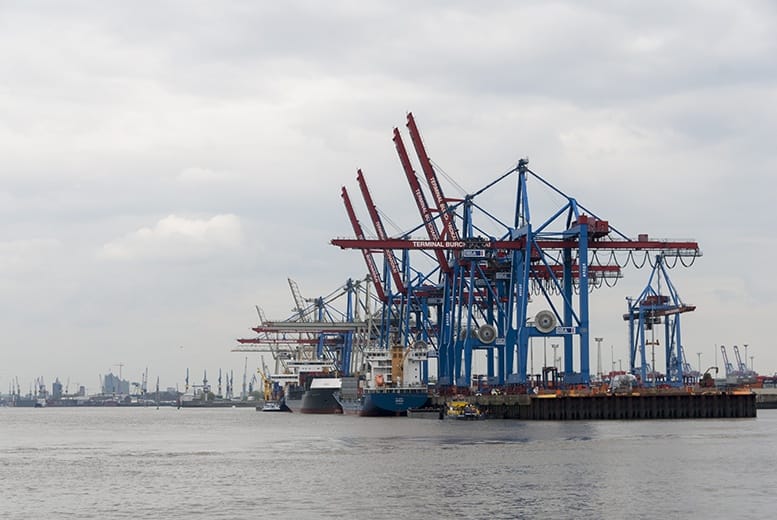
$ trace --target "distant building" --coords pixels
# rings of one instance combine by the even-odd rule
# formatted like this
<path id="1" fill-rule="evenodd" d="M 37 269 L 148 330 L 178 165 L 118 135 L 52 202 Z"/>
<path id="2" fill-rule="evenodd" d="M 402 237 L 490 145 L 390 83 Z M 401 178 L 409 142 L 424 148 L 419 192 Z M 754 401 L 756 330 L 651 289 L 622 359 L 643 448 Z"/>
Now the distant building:
<path id="1" fill-rule="evenodd" d="M 52 390 L 51 397 L 56 400 L 57 400 L 61 399 L 63 394 L 62 390 L 63 386 L 59 380 L 58 377 L 53 384 L 52 382 Z"/>
<path id="2" fill-rule="evenodd" d="M 103 391 L 106 394 L 117 394 L 128 395 L 130 392 L 130 382 L 126 380 L 123 380 L 111 373 L 104 376 Z"/>

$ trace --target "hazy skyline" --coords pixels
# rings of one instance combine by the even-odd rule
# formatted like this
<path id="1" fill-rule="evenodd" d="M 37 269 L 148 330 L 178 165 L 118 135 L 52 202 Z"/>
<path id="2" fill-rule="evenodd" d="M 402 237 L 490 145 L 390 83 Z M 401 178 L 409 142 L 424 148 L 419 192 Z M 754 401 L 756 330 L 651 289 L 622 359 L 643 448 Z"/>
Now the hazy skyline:
<path id="1" fill-rule="evenodd" d="M 391 141 L 392 127 L 404 128 L 406 112 L 413 111 L 432 159 L 467 192 L 479 189 L 528 155 L 533 169 L 630 236 L 697 239 L 704 254 L 693 267 L 670 272 L 681 296 L 698 310 L 683 316 L 683 340 L 689 362 L 695 367 L 701 351 L 703 369 L 713 364 L 717 344 L 748 346 L 758 372 L 777 372 L 770 320 L 777 314 L 777 281 L 766 273 L 777 250 L 771 206 L 775 192 L 773 136 L 777 134 L 777 9 L 770 2 L 654 2 L 647 4 L 552 2 L 218 2 L 41 2 L 0 2 L 0 202 L 4 225 L 0 237 L 0 269 L 3 357 L 0 367 L 0 393 L 17 376 L 24 392 L 36 376 L 97 389 L 97 377 L 123 365 L 123 376 L 137 382 L 145 369 L 164 386 L 182 384 L 187 367 L 196 380 L 206 368 L 212 381 L 220 368 L 242 375 L 246 355 L 230 352 L 236 338 L 251 336 L 258 304 L 270 318 L 285 319 L 294 305 L 285 279 L 296 279 L 306 297 L 322 295 L 366 272 L 360 253 L 331 247 L 330 239 L 353 234 L 339 196 L 342 184 L 356 194 L 356 169 L 363 168 L 378 206 L 402 229 L 414 228 L 419 220 Z M 592 296 L 591 336 L 603 337 L 604 367 L 610 363 L 610 348 L 628 364 L 625 296 L 638 296 L 650 271 L 629 268 L 620 284 Z M 259 364 L 258 355 L 249 355 L 249 372 Z M 360 201 L 356 203 L 362 221 L 369 221 Z M 462 195 L 445 181 L 446 194 Z"/>

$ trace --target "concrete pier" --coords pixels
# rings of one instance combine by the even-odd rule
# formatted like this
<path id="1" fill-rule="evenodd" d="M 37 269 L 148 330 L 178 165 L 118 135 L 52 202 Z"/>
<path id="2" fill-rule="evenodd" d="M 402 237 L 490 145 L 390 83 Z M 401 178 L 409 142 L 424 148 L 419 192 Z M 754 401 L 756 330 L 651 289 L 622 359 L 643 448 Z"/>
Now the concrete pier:
<path id="1" fill-rule="evenodd" d="M 759 409 L 773 409 L 777 408 L 777 388 L 754 388 L 753 391 L 756 395 L 756 407 Z"/>

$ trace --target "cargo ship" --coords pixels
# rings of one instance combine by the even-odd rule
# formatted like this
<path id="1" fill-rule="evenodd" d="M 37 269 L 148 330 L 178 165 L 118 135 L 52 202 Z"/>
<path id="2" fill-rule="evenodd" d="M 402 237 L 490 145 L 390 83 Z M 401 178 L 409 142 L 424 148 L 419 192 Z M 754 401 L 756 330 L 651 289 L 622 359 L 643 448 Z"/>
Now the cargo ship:
<path id="1" fill-rule="evenodd" d="M 343 412 L 341 406 L 335 399 L 333 394 L 340 390 L 341 379 L 337 377 L 331 361 L 309 360 L 290 360 L 286 363 L 292 374 L 275 374 L 270 376 L 271 380 L 285 383 L 280 403 L 295 413 L 312 414 L 338 414 Z"/>
<path id="2" fill-rule="evenodd" d="M 365 389 L 361 395 L 349 396 L 343 392 L 335 394 L 344 414 L 364 416 L 400 416 L 407 415 L 408 410 L 423 407 L 428 399 L 428 393 L 426 389 L 412 388 L 383 388 L 379 389 Z"/>
<path id="3" fill-rule="evenodd" d="M 365 359 L 367 370 L 365 377 L 356 376 L 342 377 L 342 388 L 333 395 L 341 406 L 344 414 L 364 416 L 406 416 L 409 409 L 423 408 L 429 398 L 427 386 L 422 382 L 423 366 L 427 359 L 427 345 L 420 341 L 407 348 L 395 346 L 390 349 L 376 349 L 365 351 Z"/>
<path id="4" fill-rule="evenodd" d="M 343 413 L 342 407 L 334 397 L 334 393 L 340 390 L 341 386 L 341 379 L 334 377 L 315 377 L 311 379 L 304 392 L 296 392 L 285 398 L 284 403 L 292 412 L 307 414 L 336 414 Z M 299 395 L 299 399 L 294 397 Z"/>

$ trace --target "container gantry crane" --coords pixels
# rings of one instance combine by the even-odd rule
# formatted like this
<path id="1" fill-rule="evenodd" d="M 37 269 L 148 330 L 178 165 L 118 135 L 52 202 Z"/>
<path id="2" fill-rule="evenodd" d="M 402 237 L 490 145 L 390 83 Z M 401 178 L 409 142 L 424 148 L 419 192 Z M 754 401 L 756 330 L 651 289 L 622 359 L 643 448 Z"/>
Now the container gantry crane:
<path id="1" fill-rule="evenodd" d="M 383 334 L 379 338 L 379 344 L 388 347 L 394 335 L 402 336 L 407 334 L 408 323 L 400 318 L 404 313 L 404 305 L 408 302 L 406 285 L 404 279 L 407 273 L 406 269 L 407 265 L 406 255 L 403 255 L 402 267 L 391 249 L 383 249 L 385 279 L 383 292 L 388 296 L 382 310 L 381 322 L 388 325 L 396 319 L 397 327 L 384 326 L 380 329 Z M 384 240 L 388 238 L 387 234 L 366 182 L 363 172 L 360 168 L 357 172 L 357 181 L 370 217 L 379 240 Z M 393 287 L 389 283 L 389 277 L 394 282 Z"/>
<path id="2" fill-rule="evenodd" d="M 630 372 L 639 377 L 643 384 L 649 382 L 655 386 L 657 382 L 654 363 L 647 361 L 646 345 L 653 342 L 648 342 L 646 331 L 653 331 L 656 325 L 664 324 L 664 339 L 666 367 L 666 383 L 672 386 L 682 386 L 687 369 L 683 362 L 685 357 L 681 341 L 680 315 L 695 310 L 695 306 L 683 303 L 674 285 L 668 275 L 663 254 L 657 254 L 647 285 L 637 299 L 627 298 L 628 312 L 622 316 L 628 323 L 630 346 Z M 648 378 L 649 371 L 652 377 Z M 651 366 L 650 372 L 647 366 Z M 668 293 L 663 295 L 664 290 Z"/>
<path id="3" fill-rule="evenodd" d="M 433 273 L 417 277 L 405 296 L 406 309 L 411 309 L 417 302 L 412 299 L 413 292 L 433 294 L 436 319 L 434 342 L 438 352 L 438 385 L 459 387 L 470 386 L 473 350 L 487 350 L 489 374 L 495 384 L 526 384 L 529 345 L 533 337 L 555 338 L 563 344 L 564 356 L 563 383 L 584 384 L 590 382 L 588 292 L 621 278 L 621 267 L 636 255 L 659 251 L 676 262 L 701 255 L 696 241 L 650 240 L 647 235 L 629 238 L 530 169 L 526 159 L 483 188 L 457 202 L 445 199 L 429 178 L 436 177 L 432 168 L 425 169 L 438 208 L 434 213 L 429 207 L 396 128 L 393 140 L 422 218 L 429 239 L 413 239 L 409 232 L 397 237 L 373 240 L 361 239 L 334 239 L 331 244 L 347 249 L 398 251 L 408 261 L 410 251 L 431 251 L 436 257 L 440 274 L 438 287 L 431 291 L 427 284 Z M 495 212 L 480 206 L 480 196 L 507 179 L 517 177 L 515 211 L 511 219 L 506 222 L 495 217 Z M 529 179 L 561 196 L 565 202 L 545 219 L 533 220 L 529 205 L 528 188 Z M 423 165 L 428 159 L 424 148 L 416 146 Z M 529 309 L 530 303 L 542 309 L 532 316 Z M 413 119 L 411 132 L 420 143 Z M 443 223 L 443 235 L 437 231 L 437 220 Z M 626 255 L 624 262 L 619 262 L 618 255 Z M 495 232 L 485 231 L 489 225 Z M 413 336 L 402 341 L 414 341 Z"/>
<path id="4" fill-rule="evenodd" d="M 741 377 L 746 375 L 748 371 L 747 365 L 743 362 L 737 345 L 733 345 L 733 349 L 737 363 L 737 375 Z"/>
<path id="5" fill-rule="evenodd" d="M 359 361 L 353 359 L 354 346 L 360 348 L 366 341 L 365 337 L 373 333 L 369 322 L 363 320 L 361 316 L 370 314 L 374 305 L 381 303 L 368 289 L 368 280 L 350 280 L 327 295 L 313 299 L 316 313 L 322 319 L 310 321 L 300 321 L 298 309 L 294 309 L 292 315 L 284 320 L 272 321 L 262 317 L 260 324 L 251 329 L 259 335 L 253 337 L 236 339 L 239 345 L 233 348 L 232 352 L 270 352 L 281 364 L 290 359 L 329 359 L 340 372 L 347 375 Z M 307 315 L 310 311 L 303 308 L 303 314 Z"/>
<path id="6" fill-rule="evenodd" d="M 721 344 L 721 352 L 724 363 L 725 371 L 726 378 L 736 376 L 736 371 L 733 366 L 729 360 L 725 346 Z"/>
<path id="7" fill-rule="evenodd" d="M 401 261 L 397 260 L 392 250 L 384 249 L 384 282 L 378 293 L 385 295 L 381 316 L 381 324 L 377 345 L 388 348 L 391 343 L 401 342 L 406 343 L 409 338 L 430 341 L 430 337 L 434 335 L 432 321 L 428 311 L 427 299 L 437 286 L 427 284 L 412 278 L 424 275 L 417 271 L 411 270 L 407 258 L 407 253 L 403 252 Z M 357 179 L 364 201 L 374 225 L 379 240 L 385 240 L 389 238 L 386 232 L 365 180 L 363 172 L 358 170 Z M 420 200 L 419 205 L 422 215 L 427 217 L 431 235 L 437 236 L 430 212 L 419 185 Z M 354 228 L 358 222 L 348 199 L 344 197 L 347 212 Z M 409 160 L 400 141 L 399 146 L 404 164 L 409 164 Z M 413 290 L 409 292 L 405 279 L 410 279 Z M 411 168 L 410 173 L 417 186 L 417 179 Z M 444 256 L 437 260 L 446 262 Z M 365 255 L 368 250 L 361 250 Z M 368 270 L 373 269 L 368 264 Z M 393 285 L 388 282 L 393 281 Z"/>

